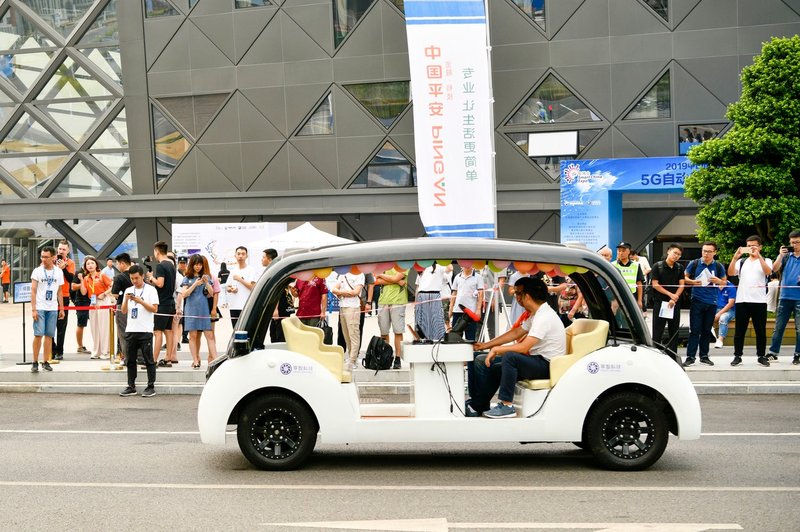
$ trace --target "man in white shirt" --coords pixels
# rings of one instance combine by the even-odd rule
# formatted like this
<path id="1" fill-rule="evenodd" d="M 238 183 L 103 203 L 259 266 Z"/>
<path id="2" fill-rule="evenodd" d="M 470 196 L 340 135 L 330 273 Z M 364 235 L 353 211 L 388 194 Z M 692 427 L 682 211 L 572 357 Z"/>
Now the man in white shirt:
<path id="1" fill-rule="evenodd" d="M 489 410 L 483 412 L 484 417 L 495 418 L 516 417 L 516 412 L 512 404 L 515 384 L 520 379 L 548 379 L 550 375 L 549 363 L 552 358 L 566 354 L 566 332 L 562 322 L 557 313 L 547 304 L 548 288 L 541 279 L 526 277 L 515 282 L 515 296 L 531 315 L 521 327 L 514 329 L 487 343 L 474 345 L 476 349 L 490 349 L 488 355 L 477 357 L 475 364 L 483 363 L 486 368 L 492 367 L 492 361 L 498 356 L 502 356 L 500 377 L 497 381 L 497 372 L 488 372 L 488 379 L 481 384 L 480 396 L 486 399 L 477 402 L 487 403 L 499 387 L 499 403 Z M 469 405 L 475 409 L 470 415 L 477 415 L 482 409 L 480 404 L 473 405 L 476 401 L 472 398 Z M 522 342 L 507 343 L 524 337 Z"/>
<path id="2" fill-rule="evenodd" d="M 49 361 L 52 355 L 53 339 L 55 335 L 57 319 L 64 319 L 63 299 L 61 295 L 61 287 L 64 283 L 64 278 L 62 270 L 54 265 L 56 250 L 50 246 L 44 246 L 40 252 L 41 265 L 34 270 L 31 275 L 31 305 L 34 335 L 33 346 L 33 360 L 31 372 L 39 372 L 38 359 L 42 344 L 42 337 L 44 337 L 44 359 L 42 367 L 46 371 L 52 371 Z"/>
<path id="3" fill-rule="evenodd" d="M 236 248 L 235 254 L 237 262 L 237 266 L 231 268 L 226 289 L 228 306 L 233 328 L 235 330 L 241 312 L 252 290 L 255 286 L 258 277 L 254 269 L 248 265 L 248 249 L 242 245 Z"/>
<path id="4" fill-rule="evenodd" d="M 331 290 L 339 299 L 339 314 L 341 329 L 346 340 L 347 352 L 349 354 L 348 369 L 354 369 L 358 360 L 361 341 L 359 326 L 360 322 L 361 304 L 360 294 L 365 283 L 365 274 L 358 274 L 347 273 L 339 275 Z"/>
<path id="5" fill-rule="evenodd" d="M 117 273 L 114 267 L 112 258 L 108 258 L 106 263 L 106 267 L 101 270 L 101 273 L 105 275 L 111 279 L 113 279 Z"/>
<path id="6" fill-rule="evenodd" d="M 153 286 L 144 283 L 144 274 L 140 265 L 132 265 L 128 270 L 133 285 L 125 290 L 121 310 L 127 317 L 125 340 L 127 351 L 126 361 L 128 381 L 128 385 L 119 395 L 125 397 L 137 394 L 135 383 L 137 375 L 137 356 L 141 355 L 145 362 L 148 382 L 141 397 L 151 397 L 155 396 L 156 365 L 153 356 L 153 345 L 154 315 L 158 310 L 159 298 L 157 290 Z"/>
<path id="7" fill-rule="evenodd" d="M 450 327 L 456 323 L 463 313 L 460 307 L 462 305 L 479 316 L 481 317 L 484 297 L 484 284 L 483 277 L 470 266 L 463 268 L 461 272 L 455 276 L 452 287 L 451 298 L 451 303 L 449 311 Z M 472 322 L 464 329 L 464 336 L 469 341 L 474 341 L 476 338 L 477 323 Z"/>
<path id="8" fill-rule="evenodd" d="M 738 248 L 734 254 L 728 267 L 728 275 L 739 275 L 739 284 L 737 290 L 735 307 L 736 313 L 736 327 L 734 339 L 734 356 L 731 366 L 737 366 L 741 364 L 746 331 L 751 317 L 756 338 L 756 345 L 757 363 L 768 368 L 770 364 L 766 356 L 767 287 L 767 279 L 772 272 L 772 260 L 761 255 L 762 241 L 759 236 L 754 235 L 746 238 L 746 246 Z M 747 258 L 741 258 L 743 254 L 749 254 Z"/>

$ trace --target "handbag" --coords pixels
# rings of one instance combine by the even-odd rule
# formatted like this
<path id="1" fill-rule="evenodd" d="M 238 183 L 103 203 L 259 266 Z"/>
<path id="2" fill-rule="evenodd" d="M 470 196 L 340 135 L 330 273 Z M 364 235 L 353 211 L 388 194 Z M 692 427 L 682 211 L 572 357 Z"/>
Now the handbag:
<path id="1" fill-rule="evenodd" d="M 328 345 L 333 345 L 333 332 L 332 327 L 328 325 L 327 321 L 324 319 L 320 319 L 318 326 L 323 331 L 324 343 Z"/>

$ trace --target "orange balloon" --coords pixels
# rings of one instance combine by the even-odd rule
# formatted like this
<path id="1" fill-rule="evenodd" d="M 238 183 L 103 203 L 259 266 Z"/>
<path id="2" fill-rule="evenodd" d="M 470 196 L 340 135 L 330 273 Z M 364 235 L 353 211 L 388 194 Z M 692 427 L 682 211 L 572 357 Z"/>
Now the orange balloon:
<path id="1" fill-rule="evenodd" d="M 535 263 L 527 262 L 516 261 L 512 263 L 514 267 L 518 272 L 524 273 L 528 272 L 535 267 Z"/>

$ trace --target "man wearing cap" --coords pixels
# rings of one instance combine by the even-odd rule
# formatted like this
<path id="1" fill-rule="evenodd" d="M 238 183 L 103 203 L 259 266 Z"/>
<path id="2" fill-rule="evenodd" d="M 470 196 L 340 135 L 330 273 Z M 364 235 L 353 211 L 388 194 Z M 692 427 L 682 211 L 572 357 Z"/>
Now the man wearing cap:
<path id="1" fill-rule="evenodd" d="M 644 312 L 643 303 L 643 290 L 644 276 L 639 264 L 630 259 L 630 255 L 632 247 L 630 243 L 622 241 L 616 246 L 617 254 L 617 260 L 612 263 L 620 272 L 632 293 L 636 294 L 637 302 L 640 309 Z"/>

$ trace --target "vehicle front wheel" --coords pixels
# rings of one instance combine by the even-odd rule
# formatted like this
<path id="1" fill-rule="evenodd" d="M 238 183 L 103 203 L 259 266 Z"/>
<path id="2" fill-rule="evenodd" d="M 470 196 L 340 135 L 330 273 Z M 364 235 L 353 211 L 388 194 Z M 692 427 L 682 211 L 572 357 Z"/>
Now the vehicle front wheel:
<path id="1" fill-rule="evenodd" d="M 313 450 L 316 442 L 317 430 L 313 417 L 307 406 L 295 398 L 284 395 L 265 395 L 254 399 L 244 407 L 240 415 L 237 430 L 237 437 L 240 448 L 245 457 L 255 466 L 264 470 L 282 471 L 295 469 L 301 466 Z"/>
<path id="2" fill-rule="evenodd" d="M 668 437 L 668 428 L 665 414 L 652 399 L 637 393 L 626 392 L 607 397 L 590 412 L 586 436 L 589 449 L 600 464 L 605 468 L 622 471 L 646 469 L 658 460 L 666 448 Z"/>

